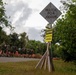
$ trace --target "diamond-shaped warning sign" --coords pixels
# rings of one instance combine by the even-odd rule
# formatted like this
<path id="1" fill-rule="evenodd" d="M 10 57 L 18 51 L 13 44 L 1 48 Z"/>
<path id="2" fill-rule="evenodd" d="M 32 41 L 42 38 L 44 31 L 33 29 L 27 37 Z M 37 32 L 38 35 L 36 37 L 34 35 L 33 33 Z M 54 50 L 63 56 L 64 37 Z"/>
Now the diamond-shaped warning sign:
<path id="1" fill-rule="evenodd" d="M 51 24 L 61 15 L 61 12 L 50 2 L 41 12 L 40 14 Z"/>

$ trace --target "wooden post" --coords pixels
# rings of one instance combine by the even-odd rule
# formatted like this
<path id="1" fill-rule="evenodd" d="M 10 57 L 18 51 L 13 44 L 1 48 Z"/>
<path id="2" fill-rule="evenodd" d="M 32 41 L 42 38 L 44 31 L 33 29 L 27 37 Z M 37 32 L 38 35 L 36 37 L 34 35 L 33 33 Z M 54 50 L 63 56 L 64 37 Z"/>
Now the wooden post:
<path id="1" fill-rule="evenodd" d="M 49 43 L 47 43 L 47 54 L 48 58 L 47 56 L 48 60 L 48 69 L 50 73 L 51 71 L 50 61 L 50 57 L 49 48 Z"/>
<path id="2" fill-rule="evenodd" d="M 53 60 L 52 51 L 52 47 L 50 53 L 49 51 L 50 55 L 50 59 L 51 67 L 51 71 L 55 71 L 55 69 L 53 64 Z M 51 42 L 50 45 L 51 47 Z"/>
<path id="3" fill-rule="evenodd" d="M 47 52 L 47 50 L 44 55 L 42 57 L 38 63 L 35 68 L 36 68 L 42 65 L 42 63 L 46 56 Z"/>
<path id="4" fill-rule="evenodd" d="M 52 59 L 51 54 L 49 51 L 49 43 L 47 43 L 47 50 L 46 51 L 38 63 L 35 68 L 39 68 L 38 67 L 41 69 L 44 65 L 44 70 L 45 70 L 47 66 L 49 71 L 50 72 L 54 71 L 54 67 Z"/>

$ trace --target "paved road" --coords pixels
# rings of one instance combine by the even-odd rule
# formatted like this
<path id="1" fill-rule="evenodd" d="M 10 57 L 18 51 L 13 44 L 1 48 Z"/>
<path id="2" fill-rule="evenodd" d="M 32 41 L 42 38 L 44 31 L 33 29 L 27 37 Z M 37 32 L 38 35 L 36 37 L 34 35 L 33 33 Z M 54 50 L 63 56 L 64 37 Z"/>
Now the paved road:
<path id="1" fill-rule="evenodd" d="M 40 59 L 28 58 L 21 58 L 9 57 L 0 57 L 0 62 L 16 62 L 25 61 L 29 61 L 38 60 Z"/>

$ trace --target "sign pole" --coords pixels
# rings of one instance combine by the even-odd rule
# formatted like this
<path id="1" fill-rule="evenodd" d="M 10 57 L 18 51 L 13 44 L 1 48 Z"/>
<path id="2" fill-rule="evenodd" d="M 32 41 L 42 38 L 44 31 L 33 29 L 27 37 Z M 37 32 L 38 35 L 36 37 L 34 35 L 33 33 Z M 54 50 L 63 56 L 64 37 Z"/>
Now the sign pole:
<path id="1" fill-rule="evenodd" d="M 51 71 L 55 71 L 54 64 L 53 66 L 53 61 L 52 50 L 52 43 L 50 41 L 49 46 L 51 47 L 51 51 L 49 50 L 48 49 L 49 53 L 50 61 Z M 52 29 L 52 24 L 48 24 L 48 28 Z M 52 41 L 52 40 L 51 39 L 51 41 Z"/>
<path id="2" fill-rule="evenodd" d="M 50 72 L 55 71 L 52 58 L 52 47 L 50 52 L 49 48 L 51 44 L 50 42 L 53 40 L 51 38 L 50 41 L 47 42 L 47 47 L 46 51 L 39 62 L 38 63 L 35 68 L 39 68 L 38 67 L 41 69 L 44 65 L 44 71 L 47 67 L 49 71 Z M 46 27 L 49 28 L 50 32 L 49 34 L 52 34 L 51 28 L 52 30 L 52 24 L 51 26 L 50 24 Z M 49 31 L 48 30 L 48 32 L 49 32 Z M 52 36 L 51 35 L 51 37 L 52 37 Z"/>
<path id="3" fill-rule="evenodd" d="M 45 53 L 42 57 L 40 61 L 38 63 L 35 68 L 39 68 L 38 67 L 41 69 L 44 65 L 44 70 L 45 70 L 47 66 L 50 73 L 52 71 L 51 68 L 50 59 L 49 46 L 49 41 L 47 44 L 47 49 Z"/>
<path id="4" fill-rule="evenodd" d="M 53 62 L 52 50 L 52 47 L 50 53 L 50 57 L 51 69 L 52 71 L 56 71 L 55 70 Z M 50 41 L 50 45 L 51 47 L 51 43 Z"/>
<path id="5" fill-rule="evenodd" d="M 50 23 L 48 26 L 47 31 L 46 29 L 45 39 L 44 39 L 47 44 L 47 50 L 46 51 L 39 62 L 38 63 L 35 68 L 40 67 L 41 69 L 44 65 L 44 69 L 46 69 L 47 66 L 49 71 L 49 72 L 54 71 L 55 71 L 52 58 L 52 47 L 50 52 L 49 47 L 50 44 L 51 46 L 51 43 L 48 43 L 52 41 L 52 31 L 48 29 L 52 29 L 52 25 L 55 20 L 61 15 L 61 12 L 50 2 L 41 12 L 40 14 Z M 51 25 L 50 26 L 50 24 L 51 24 Z"/>
<path id="6" fill-rule="evenodd" d="M 50 59 L 49 47 L 49 41 L 47 44 L 47 54 L 48 58 L 47 56 L 48 60 L 48 69 L 50 73 L 51 71 L 51 70 L 50 66 L 51 68 Z"/>

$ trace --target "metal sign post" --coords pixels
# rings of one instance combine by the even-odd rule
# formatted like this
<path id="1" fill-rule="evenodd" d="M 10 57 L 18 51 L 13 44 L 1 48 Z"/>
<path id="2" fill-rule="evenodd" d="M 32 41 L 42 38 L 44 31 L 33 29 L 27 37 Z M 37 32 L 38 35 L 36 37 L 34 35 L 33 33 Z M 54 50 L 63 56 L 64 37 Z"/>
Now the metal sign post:
<path id="1" fill-rule="evenodd" d="M 49 51 L 49 46 L 51 45 L 52 37 L 52 33 L 51 28 L 52 30 L 52 24 L 61 14 L 61 12 L 50 2 L 41 12 L 40 14 L 50 23 L 48 26 L 49 29 L 46 29 L 46 30 L 45 34 L 46 32 L 45 37 L 44 39 L 47 44 L 47 50 L 46 51 L 38 63 L 35 68 L 39 68 L 38 67 L 41 69 L 44 65 L 44 69 L 46 69 L 47 66 L 50 73 L 51 72 L 55 70 L 54 67 L 52 57 L 52 49 L 50 53 Z M 51 25 L 50 26 L 50 24 L 51 24 Z"/>

